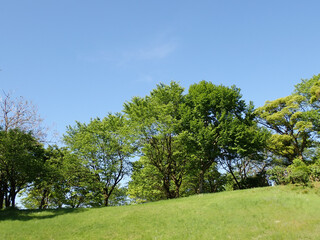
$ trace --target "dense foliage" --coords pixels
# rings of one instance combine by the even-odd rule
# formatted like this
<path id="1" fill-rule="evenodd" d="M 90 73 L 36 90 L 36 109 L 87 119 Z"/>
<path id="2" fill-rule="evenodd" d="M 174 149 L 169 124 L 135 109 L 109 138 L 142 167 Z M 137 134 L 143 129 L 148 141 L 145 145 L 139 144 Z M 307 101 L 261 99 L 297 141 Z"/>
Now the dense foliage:
<path id="1" fill-rule="evenodd" d="M 8 101 L 8 94 L 0 104 L 2 113 L 0 136 L 0 207 L 15 207 L 15 198 L 18 193 L 22 193 L 24 207 L 31 208 L 93 207 L 98 206 L 119 205 L 174 198 L 196 194 L 248 188 L 278 184 L 296 183 L 306 185 L 320 180 L 319 145 L 320 119 L 320 74 L 309 79 L 303 79 L 295 88 L 293 94 L 268 102 L 255 110 L 253 103 L 245 103 L 238 87 L 233 86 L 229 87 L 204 81 L 191 85 L 187 93 L 178 83 L 160 84 L 145 97 L 135 97 L 125 103 L 122 113 L 109 114 L 102 119 L 96 118 L 87 123 L 76 122 L 75 126 L 69 126 L 63 138 L 64 147 L 46 145 L 40 144 L 44 139 L 39 137 L 39 126 L 34 126 L 24 119 L 39 119 L 38 115 L 29 110 L 24 118 L 10 108 L 16 104 L 19 108 L 28 110 L 29 106 L 20 102 Z"/>

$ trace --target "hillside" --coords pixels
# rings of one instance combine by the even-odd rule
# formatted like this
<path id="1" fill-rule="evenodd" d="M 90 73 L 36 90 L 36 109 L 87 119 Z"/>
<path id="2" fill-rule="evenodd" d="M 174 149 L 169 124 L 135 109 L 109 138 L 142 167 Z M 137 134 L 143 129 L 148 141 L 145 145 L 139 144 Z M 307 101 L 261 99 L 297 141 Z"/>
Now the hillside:
<path id="1" fill-rule="evenodd" d="M 278 239 L 320 239 L 320 191 L 317 187 L 312 189 L 290 186 L 274 187 L 262 188 L 212 194 L 199 195 L 190 197 L 131 206 L 112 207 L 91 209 L 72 209 L 36 211 L 27 210 L 21 211 L 0 211 L 0 239 Z"/>

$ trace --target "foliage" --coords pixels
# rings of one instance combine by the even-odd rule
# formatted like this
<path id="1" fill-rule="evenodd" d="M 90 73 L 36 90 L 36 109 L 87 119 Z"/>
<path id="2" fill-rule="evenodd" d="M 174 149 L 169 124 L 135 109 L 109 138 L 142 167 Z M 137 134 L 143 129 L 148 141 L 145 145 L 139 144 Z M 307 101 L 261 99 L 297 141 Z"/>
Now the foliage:
<path id="1" fill-rule="evenodd" d="M 108 206 L 110 197 L 123 177 L 129 173 L 128 162 L 134 151 L 131 139 L 131 132 L 124 118 L 121 114 L 110 115 L 101 120 L 98 118 L 93 120 L 88 124 L 84 124 L 77 122 L 77 125 L 73 127 L 69 127 L 67 132 L 64 137 L 64 141 L 75 156 L 81 159 L 82 163 L 94 178 L 91 184 L 96 184 L 95 189 L 100 189 L 100 192 L 104 197 L 103 205 Z M 96 204 L 100 204 L 98 201 Z"/>
<path id="2" fill-rule="evenodd" d="M 31 133 L 26 133 L 18 129 L 10 129 L 6 131 L 0 131 L 0 206 L 0 210 L 3 206 L 4 201 L 6 207 L 15 207 L 15 201 L 17 193 L 26 188 L 28 184 L 34 181 L 42 171 L 43 163 L 43 157 L 44 151 L 42 145 L 33 137 Z"/>
<path id="3" fill-rule="evenodd" d="M 305 103 L 306 99 L 303 95 L 291 95 L 289 96 L 272 101 L 268 101 L 264 106 L 257 109 L 256 112 L 259 116 L 259 122 L 266 127 L 270 129 L 273 133 L 268 142 L 268 149 L 277 156 L 282 157 L 286 159 L 285 164 L 290 165 L 296 157 L 298 157 L 304 160 L 304 152 L 307 148 L 312 146 L 312 141 L 311 136 L 313 125 L 312 121 L 311 121 L 305 117 L 305 113 L 302 108 Z"/>
<path id="4" fill-rule="evenodd" d="M 272 169 L 269 170 L 268 173 L 270 176 L 270 180 L 274 180 L 276 184 L 283 184 L 281 185 L 290 184 L 298 184 L 307 185 L 310 183 L 314 182 L 318 182 L 320 177 L 320 164 L 318 160 L 314 163 L 310 163 L 309 165 L 305 162 L 298 158 L 294 159 L 293 163 L 289 166 L 287 167 L 283 167 L 277 166 Z"/>
<path id="5" fill-rule="evenodd" d="M 320 160 L 318 160 L 313 164 L 312 164 L 309 166 L 310 180 L 314 182 L 320 182 Z"/>
<path id="6" fill-rule="evenodd" d="M 253 102 L 248 104 L 243 100 L 240 89 L 234 86 L 228 87 L 204 81 L 191 85 L 187 94 L 178 83 L 172 82 L 168 85 L 160 83 L 146 97 L 135 97 L 130 101 L 125 103 L 123 113 L 109 114 L 103 119 L 98 118 L 92 119 L 87 124 L 78 122 L 73 127 L 69 126 L 64 136 L 65 147 L 49 146 L 45 150 L 38 142 L 38 129 L 32 122 L 37 124 L 41 122 L 32 104 L 19 100 L 12 100 L 7 93 L 0 101 L 1 112 L 4 118 L 0 118 L 0 199 L 0 205 L 14 206 L 15 195 L 23 190 L 25 197 L 22 202 L 29 208 L 71 208 L 116 205 L 125 205 L 131 202 L 138 203 L 189 196 L 195 194 L 268 186 L 271 180 L 278 184 L 287 184 L 292 183 L 305 185 L 320 179 L 319 147 L 320 119 L 320 79 L 320 74 L 296 84 L 294 94 L 271 101 L 267 101 L 264 106 L 254 109 Z M 132 173 L 127 187 L 120 183 Z M 26 133 L 25 129 L 35 129 L 35 133 Z M 137 161 L 132 158 L 137 155 Z"/>
<path id="7" fill-rule="evenodd" d="M 133 203 L 141 203 L 151 201 L 155 201 L 167 198 L 162 187 L 162 177 L 156 167 L 149 163 L 149 161 L 143 157 L 138 160 L 132 163 L 132 167 L 133 171 L 132 170 L 131 180 L 128 185 L 128 195 L 132 200 Z"/>
<path id="8" fill-rule="evenodd" d="M 67 149 L 55 146 L 46 148 L 46 160 L 44 166 L 44 170 L 40 176 L 28 187 L 23 195 L 25 196 L 22 200 L 23 205 L 28 208 L 37 208 L 41 209 L 52 208 L 70 207 L 73 208 L 89 206 L 97 206 L 97 203 L 102 201 L 103 197 L 100 193 L 96 183 L 96 177 L 82 164 L 81 160 L 75 155 L 70 153 Z"/>
<path id="9" fill-rule="evenodd" d="M 185 147 L 183 144 L 184 134 L 179 130 L 180 118 L 180 107 L 184 100 L 183 92 L 183 88 L 173 81 L 170 85 L 160 84 L 150 94 L 144 98 L 136 97 L 130 102 L 125 103 L 124 110 L 130 120 L 132 125 L 135 130 L 140 148 L 140 153 L 143 157 L 145 162 L 141 167 L 147 167 L 143 172 L 149 176 L 152 174 L 146 173 L 147 170 L 152 170 L 161 182 L 161 187 L 163 192 L 167 198 L 174 198 L 180 196 L 180 188 L 183 181 L 183 176 L 187 169 L 188 157 L 185 151 Z M 129 193 L 135 191 L 130 189 L 134 186 L 138 186 L 139 184 L 132 183 L 129 185 Z M 139 177 L 133 179 L 141 179 Z"/>
<path id="10" fill-rule="evenodd" d="M 208 170 L 214 163 L 218 163 L 231 173 L 239 187 L 242 188 L 234 174 L 234 160 L 249 156 L 253 158 L 260 158 L 258 153 L 263 150 L 268 133 L 260 129 L 253 120 L 254 120 L 253 108 L 252 104 L 247 105 L 241 98 L 240 90 L 234 86 L 229 88 L 221 85 L 217 86 L 209 82 L 203 81 L 190 87 L 189 92 L 186 98 L 187 100 L 184 108 L 183 121 L 183 127 L 189 134 L 191 140 L 189 145 L 193 155 L 194 159 L 192 167 L 198 170 L 198 193 L 203 192 L 204 176 Z"/>

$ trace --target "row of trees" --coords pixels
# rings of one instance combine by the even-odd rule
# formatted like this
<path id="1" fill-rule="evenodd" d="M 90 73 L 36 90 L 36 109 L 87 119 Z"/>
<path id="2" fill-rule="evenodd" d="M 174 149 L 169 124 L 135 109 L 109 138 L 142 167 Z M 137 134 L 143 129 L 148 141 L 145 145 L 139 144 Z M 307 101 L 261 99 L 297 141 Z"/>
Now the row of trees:
<path id="1" fill-rule="evenodd" d="M 135 97 L 130 101 L 125 103 L 122 113 L 110 114 L 102 119 L 96 118 L 87 123 L 76 122 L 76 126 L 69 126 L 63 138 L 64 147 L 50 146 L 44 147 L 37 135 L 39 131 L 27 132 L 33 128 L 23 128 L 24 124 L 7 127 L 1 121 L 0 158 L 0 206 L 15 206 L 15 197 L 18 192 L 24 192 L 24 205 L 29 208 L 106 206 L 124 204 L 129 201 L 140 202 L 174 198 L 195 194 L 270 185 L 270 179 L 278 183 L 310 179 L 317 180 L 319 155 L 318 136 L 320 126 L 319 109 L 320 75 L 306 80 L 297 85 L 292 95 L 268 102 L 262 107 L 255 109 L 252 103 L 247 104 L 242 98 L 239 88 L 219 85 L 204 81 L 191 85 L 187 93 L 178 83 L 172 82 L 168 85 L 160 84 L 145 97 Z M 5 106 L 8 95 L 0 103 Z M 123 184 L 123 180 L 128 182 L 127 186 Z"/>

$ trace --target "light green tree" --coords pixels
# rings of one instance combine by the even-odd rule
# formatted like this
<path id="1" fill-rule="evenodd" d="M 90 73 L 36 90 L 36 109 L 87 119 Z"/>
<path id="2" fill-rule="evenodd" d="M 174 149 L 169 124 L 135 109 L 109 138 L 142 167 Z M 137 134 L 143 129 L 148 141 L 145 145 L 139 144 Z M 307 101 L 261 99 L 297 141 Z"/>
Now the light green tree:
<path id="1" fill-rule="evenodd" d="M 108 206 L 110 197 L 120 182 L 129 172 L 129 168 L 128 164 L 130 158 L 134 152 L 134 146 L 132 143 L 132 131 L 128 126 L 126 119 L 120 114 L 110 114 L 101 120 L 98 118 L 91 120 L 89 124 L 84 124 L 77 122 L 76 126 L 72 127 L 69 127 L 64 137 L 64 141 L 73 154 L 77 156 L 96 178 L 96 183 L 99 186 L 104 197 L 103 204 L 104 206 Z"/>
<path id="2" fill-rule="evenodd" d="M 140 147 L 140 153 L 143 158 L 143 166 L 155 172 L 161 182 L 161 187 L 166 198 L 174 198 L 180 196 L 180 189 L 183 179 L 188 161 L 187 155 L 183 143 L 184 135 L 180 127 L 180 107 L 184 100 L 183 89 L 180 85 L 172 81 L 170 85 L 160 84 L 147 96 L 143 98 L 139 97 L 133 98 L 131 102 L 124 103 L 124 111 L 130 120 L 132 125 L 136 132 L 136 138 Z M 129 186 L 129 192 L 133 192 L 132 187 L 138 185 L 132 182 Z M 144 172 L 147 170 L 143 170 L 139 172 Z"/>
<path id="3" fill-rule="evenodd" d="M 306 112 L 304 112 L 303 107 L 306 101 L 306 96 L 295 94 L 272 101 L 268 101 L 264 106 L 257 109 L 256 112 L 259 116 L 261 124 L 270 129 L 273 133 L 269 140 L 268 145 L 269 150 L 276 155 L 286 159 L 286 164 L 291 164 L 295 158 L 304 159 L 304 151 L 312 145 L 311 135 L 313 130 L 313 124 L 311 120 L 307 118 Z"/>

